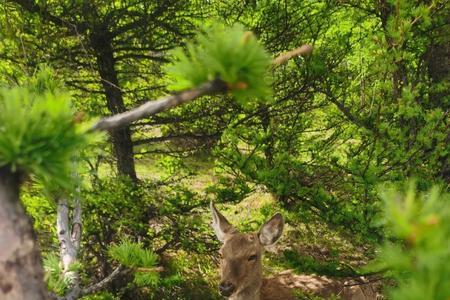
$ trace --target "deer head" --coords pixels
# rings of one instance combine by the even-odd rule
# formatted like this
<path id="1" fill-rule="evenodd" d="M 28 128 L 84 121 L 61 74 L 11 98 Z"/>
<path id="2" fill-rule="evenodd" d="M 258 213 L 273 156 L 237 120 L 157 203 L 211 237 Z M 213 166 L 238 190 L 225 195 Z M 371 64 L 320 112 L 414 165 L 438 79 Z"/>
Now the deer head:
<path id="1" fill-rule="evenodd" d="M 284 220 L 281 214 L 277 213 L 270 220 L 263 224 L 259 231 L 251 233 L 241 233 L 237 231 L 217 209 L 212 202 L 210 206 L 212 214 L 212 226 L 217 237 L 223 244 L 219 252 L 221 260 L 220 266 L 221 272 L 221 281 L 219 287 L 220 294 L 231 299 L 244 299 L 248 300 L 259 299 L 259 295 L 262 282 L 262 262 L 261 257 L 265 246 L 272 245 L 278 240 L 282 233 L 284 224 Z"/>

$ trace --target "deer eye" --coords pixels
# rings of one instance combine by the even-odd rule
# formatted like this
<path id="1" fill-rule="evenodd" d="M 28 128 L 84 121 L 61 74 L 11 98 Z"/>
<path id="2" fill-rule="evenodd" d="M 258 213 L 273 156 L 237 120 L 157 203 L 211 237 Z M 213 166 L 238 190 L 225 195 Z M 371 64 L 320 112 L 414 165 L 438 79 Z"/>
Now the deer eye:
<path id="1" fill-rule="evenodd" d="M 256 261 L 257 257 L 256 253 L 255 255 L 251 255 L 248 259 L 248 261 Z"/>

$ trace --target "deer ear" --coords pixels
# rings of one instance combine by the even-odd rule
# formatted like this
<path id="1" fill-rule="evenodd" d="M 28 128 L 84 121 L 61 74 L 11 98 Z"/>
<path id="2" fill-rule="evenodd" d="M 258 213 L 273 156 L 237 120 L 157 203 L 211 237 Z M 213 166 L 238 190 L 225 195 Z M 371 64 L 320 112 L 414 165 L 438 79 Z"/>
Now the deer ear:
<path id="1" fill-rule="evenodd" d="M 280 237 L 282 235 L 284 224 L 284 220 L 283 216 L 279 213 L 277 213 L 268 221 L 264 224 L 262 226 L 258 234 L 260 242 L 262 245 L 266 246 L 274 244 Z"/>
<path id="2" fill-rule="evenodd" d="M 212 226 L 216 235 L 219 240 L 223 243 L 225 240 L 226 235 L 231 234 L 235 232 L 235 230 L 233 227 L 227 220 L 217 209 L 212 201 L 211 200 L 210 207 L 212 214 Z"/>

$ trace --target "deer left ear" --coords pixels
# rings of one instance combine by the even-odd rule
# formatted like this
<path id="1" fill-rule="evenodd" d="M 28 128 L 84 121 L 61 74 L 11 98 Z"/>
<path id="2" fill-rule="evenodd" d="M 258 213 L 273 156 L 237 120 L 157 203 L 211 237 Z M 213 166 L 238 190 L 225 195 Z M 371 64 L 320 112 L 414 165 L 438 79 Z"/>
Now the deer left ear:
<path id="1" fill-rule="evenodd" d="M 210 203 L 210 207 L 212 215 L 212 226 L 216 235 L 220 242 L 224 242 L 227 235 L 234 233 L 235 231 L 234 227 L 230 224 L 226 218 L 219 212 L 212 201 Z"/>
<path id="2" fill-rule="evenodd" d="M 265 246 L 271 245 L 275 243 L 280 237 L 282 234 L 284 226 L 284 220 L 283 216 L 279 213 L 277 213 L 268 221 L 264 224 L 262 226 L 258 234 L 259 239 L 261 244 Z"/>

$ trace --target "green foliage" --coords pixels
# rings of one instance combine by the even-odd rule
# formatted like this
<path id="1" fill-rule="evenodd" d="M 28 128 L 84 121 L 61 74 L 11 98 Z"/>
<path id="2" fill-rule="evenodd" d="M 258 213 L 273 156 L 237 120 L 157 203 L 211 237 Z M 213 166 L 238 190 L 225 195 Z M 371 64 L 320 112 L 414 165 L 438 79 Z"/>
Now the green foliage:
<path id="1" fill-rule="evenodd" d="M 109 250 L 109 255 L 123 265 L 135 270 L 134 281 L 138 286 L 155 286 L 159 281 L 159 276 L 154 268 L 158 261 L 158 257 L 151 250 L 143 249 L 142 245 L 137 243 L 133 243 L 127 240 L 123 240 L 120 244 L 111 246 Z"/>
<path id="2" fill-rule="evenodd" d="M 60 266 L 60 262 L 59 257 L 53 254 L 50 254 L 45 258 L 43 262 L 45 274 L 45 279 L 47 283 L 48 289 L 54 292 L 58 295 L 64 295 L 64 294 L 68 287 L 69 283 L 63 275 L 62 270 Z"/>
<path id="3" fill-rule="evenodd" d="M 113 177 L 102 178 L 94 177 L 93 181 L 91 182 L 92 186 L 87 184 L 82 186 L 82 190 L 84 201 L 82 202 L 83 210 L 91 212 L 90 217 L 83 220 L 85 229 L 87 235 L 94 235 L 106 222 L 108 225 L 106 230 L 117 235 L 117 239 L 109 240 L 105 241 L 106 243 L 117 242 L 125 236 L 146 230 L 145 224 L 140 223 L 139 220 L 142 220 L 147 212 L 152 206 L 152 202 L 154 199 L 153 191 L 148 189 L 144 186 L 135 187 L 130 179 L 125 177 L 111 178 Z M 108 232 L 104 236 L 111 236 Z"/>
<path id="4" fill-rule="evenodd" d="M 204 29 L 204 33 L 198 34 L 194 43 L 187 43 L 186 50 L 179 48 L 172 52 L 175 62 L 167 68 L 167 74 L 174 79 L 172 88 L 179 90 L 195 87 L 207 81 L 219 78 L 227 83 L 231 92 L 242 105 L 249 99 L 260 101 L 267 100 L 271 94 L 270 81 L 267 74 L 271 63 L 271 57 L 258 42 L 252 33 L 244 30 L 243 26 L 237 24 L 230 28 L 216 24 Z"/>
<path id="5" fill-rule="evenodd" d="M 45 275 L 45 280 L 47 284 L 49 290 L 54 292 L 58 295 L 64 295 L 69 287 L 70 282 L 71 278 L 69 276 L 65 276 L 61 267 L 60 259 L 56 254 L 50 253 L 44 258 L 43 263 Z M 69 266 L 68 271 L 71 272 L 79 272 L 83 268 L 82 264 L 78 262 L 74 262 Z"/>
<path id="6" fill-rule="evenodd" d="M 43 253 L 51 253 L 54 249 L 54 245 L 58 244 L 56 228 L 56 207 L 54 199 L 50 197 L 44 192 L 45 190 L 44 186 L 38 182 L 33 182 L 32 184 L 28 184 L 22 187 L 21 192 L 20 199 L 26 209 L 27 214 L 33 219 L 33 226 L 40 242 L 40 248 Z"/>
<path id="7" fill-rule="evenodd" d="M 36 70 L 32 77 L 27 77 L 26 84 L 31 93 L 34 94 L 41 95 L 47 93 L 52 93 L 56 94 L 61 93 L 64 89 L 64 84 L 60 79 L 56 77 L 54 72 L 49 66 L 45 65 L 40 65 Z"/>
<path id="8" fill-rule="evenodd" d="M 150 268 L 154 267 L 157 262 L 157 257 L 154 253 L 149 250 L 143 249 L 142 245 L 128 241 L 129 240 L 123 240 L 120 244 L 112 246 L 109 250 L 111 257 L 115 259 L 122 264 L 128 267 L 135 268 L 140 268 L 138 267 L 146 268 Z"/>
<path id="9" fill-rule="evenodd" d="M 68 187 L 70 180 L 70 171 L 74 157 L 87 143 L 86 128 L 74 122 L 73 118 L 74 112 L 71 106 L 69 94 L 58 90 L 45 90 L 46 82 L 53 82 L 47 78 L 48 73 L 38 73 L 33 84 L 29 87 L 1 88 L 0 93 L 0 167 L 7 165 L 15 172 L 24 172 L 36 175 L 41 180 L 45 183 Z"/>
<path id="10" fill-rule="evenodd" d="M 437 186 L 425 193 L 417 193 L 415 184 L 411 182 L 407 187 L 400 189 L 393 187 L 387 187 L 382 192 L 382 196 L 385 206 L 383 219 L 389 231 L 390 235 L 397 242 L 387 242 L 382 249 L 377 261 L 372 266 L 372 270 L 385 270 L 388 274 L 398 281 L 398 287 L 390 289 L 390 299 L 399 300 L 447 300 L 450 295 L 450 264 L 450 249 L 449 245 L 450 229 L 450 198 L 449 194 L 441 193 Z"/>

